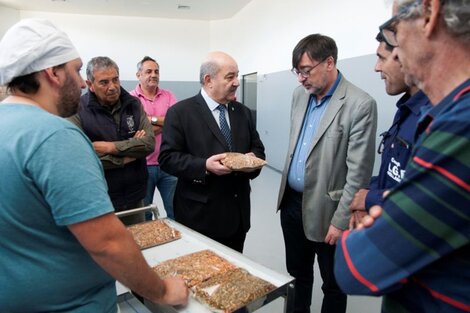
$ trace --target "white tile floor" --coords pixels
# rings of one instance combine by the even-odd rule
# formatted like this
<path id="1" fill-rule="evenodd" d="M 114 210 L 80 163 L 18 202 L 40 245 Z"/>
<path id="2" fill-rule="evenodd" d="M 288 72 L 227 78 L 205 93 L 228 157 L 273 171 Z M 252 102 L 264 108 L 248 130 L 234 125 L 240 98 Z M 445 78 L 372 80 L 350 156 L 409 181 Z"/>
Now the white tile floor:
<path id="1" fill-rule="evenodd" d="M 281 174 L 266 166 L 262 171 L 259 177 L 251 182 L 252 189 L 251 200 L 252 205 L 251 228 L 247 235 L 244 251 L 244 255 L 257 262 L 278 272 L 287 274 L 285 266 L 285 254 L 279 214 L 276 211 L 276 207 Z M 347 313 L 376 313 L 380 312 L 380 299 L 369 297 L 350 296 L 348 299 Z M 321 287 L 321 278 L 317 267 L 315 264 L 315 280 L 311 310 L 312 313 L 319 313 L 321 308 L 322 294 Z M 255 312 L 259 313 L 279 313 L 283 312 L 284 303 L 283 299 L 279 299 Z M 162 214 L 164 215 L 161 199 L 156 191 L 155 200 Z"/>

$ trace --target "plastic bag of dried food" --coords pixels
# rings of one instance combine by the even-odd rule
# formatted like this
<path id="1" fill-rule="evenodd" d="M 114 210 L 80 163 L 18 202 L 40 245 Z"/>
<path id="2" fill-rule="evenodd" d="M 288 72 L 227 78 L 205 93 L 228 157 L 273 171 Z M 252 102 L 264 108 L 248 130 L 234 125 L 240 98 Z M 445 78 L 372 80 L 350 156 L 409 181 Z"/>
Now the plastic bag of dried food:
<path id="1" fill-rule="evenodd" d="M 165 278 L 173 276 L 177 276 L 184 279 L 188 287 L 191 287 L 204 281 L 218 274 L 220 274 L 235 268 L 237 267 L 212 251 L 208 250 L 203 250 L 165 261 L 153 267 L 153 269 L 161 278 Z"/>
<path id="2" fill-rule="evenodd" d="M 179 231 L 170 226 L 162 220 L 155 220 L 146 222 L 126 227 L 132 234 L 134 239 L 141 249 L 143 249 L 173 241 L 182 237 Z"/>
<path id="3" fill-rule="evenodd" d="M 221 160 L 222 164 L 234 171 L 243 171 L 248 172 L 256 170 L 262 167 L 267 164 L 267 162 L 257 157 L 252 155 L 232 152 L 227 152 L 225 158 Z"/>
<path id="4" fill-rule="evenodd" d="M 209 308 L 214 312 L 232 312 L 264 296 L 277 287 L 262 279 L 252 275 L 243 269 L 237 268 L 211 278 L 193 287 L 192 290 L 197 300 Z"/>

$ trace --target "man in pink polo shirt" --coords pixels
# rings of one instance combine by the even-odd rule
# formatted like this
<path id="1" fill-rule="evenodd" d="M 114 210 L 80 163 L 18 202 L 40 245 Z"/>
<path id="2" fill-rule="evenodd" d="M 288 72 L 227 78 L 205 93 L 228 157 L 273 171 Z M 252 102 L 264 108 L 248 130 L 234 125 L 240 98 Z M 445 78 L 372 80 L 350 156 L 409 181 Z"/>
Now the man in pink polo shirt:
<path id="1" fill-rule="evenodd" d="M 161 133 L 163 126 L 166 113 L 171 106 L 176 103 L 176 97 L 172 92 L 159 88 L 159 80 L 160 76 L 159 69 L 159 64 L 149 56 L 145 56 L 137 65 L 137 71 L 136 75 L 140 83 L 136 87 L 130 94 L 140 99 L 143 106 L 153 127 L 155 135 L 155 148 L 154 152 L 147 156 L 147 167 L 149 176 L 147 186 L 147 191 L 145 199 L 145 205 L 152 204 L 155 190 L 157 186 L 162 198 L 167 217 L 173 219 L 173 198 L 176 186 L 177 178 L 168 174 L 160 169 L 158 159 L 162 137 Z M 146 218 L 151 220 L 151 213 L 147 213 Z"/>

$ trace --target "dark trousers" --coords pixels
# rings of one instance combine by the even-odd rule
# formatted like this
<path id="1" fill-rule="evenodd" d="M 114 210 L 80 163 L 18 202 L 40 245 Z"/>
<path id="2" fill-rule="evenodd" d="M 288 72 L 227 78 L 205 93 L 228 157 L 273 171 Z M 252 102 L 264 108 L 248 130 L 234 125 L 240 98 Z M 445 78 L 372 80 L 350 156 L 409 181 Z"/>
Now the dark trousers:
<path id="1" fill-rule="evenodd" d="M 142 213 L 138 213 L 131 215 L 120 217 L 120 219 L 124 225 L 128 226 L 131 225 L 144 222 L 145 220 L 145 213 L 141 212 Z M 115 208 L 115 211 L 118 212 L 129 210 L 137 208 L 140 208 L 144 206 L 144 201 L 142 200 L 135 203 L 133 203 L 129 205 L 125 208 Z"/>
<path id="2" fill-rule="evenodd" d="M 302 194 L 295 191 L 286 186 L 286 190 L 280 206 L 281 212 L 281 224 L 283 232 L 286 250 L 286 262 L 288 273 L 296 279 L 295 286 L 295 313 L 309 313 L 311 305 L 315 256 L 317 256 L 320 272 L 323 281 L 322 288 L 324 295 L 321 311 L 323 313 L 344 313 L 346 309 L 347 296 L 340 289 L 336 282 L 334 275 L 334 262 L 335 246 L 330 245 L 323 242 L 314 242 L 307 239 L 303 230 L 302 215 Z"/>
<path id="3" fill-rule="evenodd" d="M 214 240 L 241 253 L 243 253 L 244 244 L 246 236 L 246 232 L 242 229 L 241 224 L 240 226 L 235 234 L 231 235 L 230 237 L 218 238 L 211 238 Z"/>

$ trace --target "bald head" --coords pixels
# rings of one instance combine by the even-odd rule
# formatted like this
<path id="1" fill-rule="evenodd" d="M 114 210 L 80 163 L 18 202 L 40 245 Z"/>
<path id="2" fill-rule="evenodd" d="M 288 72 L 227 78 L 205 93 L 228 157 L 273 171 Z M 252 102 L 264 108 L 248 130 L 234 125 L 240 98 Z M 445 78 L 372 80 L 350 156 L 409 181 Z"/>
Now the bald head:
<path id="1" fill-rule="evenodd" d="M 206 62 L 212 62 L 220 64 L 224 64 L 230 62 L 232 62 L 236 64 L 236 62 L 231 56 L 224 52 L 220 51 L 215 51 L 208 53 L 208 55 L 206 57 Z"/>
<path id="2" fill-rule="evenodd" d="M 200 70 L 200 81 L 201 85 L 204 85 L 204 78 L 207 74 L 211 77 L 215 77 L 220 69 L 223 65 L 227 65 L 229 64 L 237 68 L 237 75 L 238 73 L 238 67 L 236 62 L 231 56 L 224 52 L 218 51 L 215 51 L 208 53 L 206 57 L 201 65 Z"/>
<path id="3" fill-rule="evenodd" d="M 200 82 L 207 94 L 216 102 L 224 104 L 234 100 L 236 98 L 235 94 L 237 89 L 240 84 L 238 78 L 238 66 L 235 60 L 229 55 L 223 52 L 217 51 L 213 52 L 210 52 L 202 64 L 200 70 Z"/>

